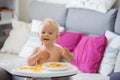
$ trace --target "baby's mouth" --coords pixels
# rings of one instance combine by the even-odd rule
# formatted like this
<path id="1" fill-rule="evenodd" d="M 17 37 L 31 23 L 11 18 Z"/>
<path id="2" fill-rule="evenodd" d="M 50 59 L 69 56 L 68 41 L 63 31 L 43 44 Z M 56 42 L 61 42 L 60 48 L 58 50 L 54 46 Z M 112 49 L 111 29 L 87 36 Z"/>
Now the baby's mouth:
<path id="1" fill-rule="evenodd" d="M 51 40 L 47 38 L 43 38 L 43 40 L 47 40 L 45 41 Z"/>

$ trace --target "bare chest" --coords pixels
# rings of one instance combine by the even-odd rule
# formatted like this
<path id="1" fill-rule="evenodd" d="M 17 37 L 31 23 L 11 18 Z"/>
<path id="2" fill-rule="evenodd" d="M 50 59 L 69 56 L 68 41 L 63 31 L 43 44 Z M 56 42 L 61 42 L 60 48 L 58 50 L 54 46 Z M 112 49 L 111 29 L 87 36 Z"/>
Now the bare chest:
<path id="1" fill-rule="evenodd" d="M 48 62 L 49 61 L 55 61 L 53 62 L 57 61 L 60 61 L 61 59 L 61 55 L 59 51 L 51 51 L 47 53 L 49 54 Z"/>

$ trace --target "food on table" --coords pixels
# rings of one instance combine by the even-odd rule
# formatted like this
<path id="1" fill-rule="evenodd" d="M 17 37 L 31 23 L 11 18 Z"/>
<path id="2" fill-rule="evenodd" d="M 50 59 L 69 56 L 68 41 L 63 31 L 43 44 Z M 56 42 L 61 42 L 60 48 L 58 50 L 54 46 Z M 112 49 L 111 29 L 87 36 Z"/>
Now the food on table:
<path id="1" fill-rule="evenodd" d="M 42 65 L 38 65 L 36 66 L 22 66 L 18 68 L 21 70 L 33 70 L 34 72 L 38 72 L 42 70 L 43 70 L 43 69 Z"/>
<path id="2" fill-rule="evenodd" d="M 63 65 L 59 63 L 50 63 L 52 64 L 48 64 L 47 67 L 52 68 L 58 68 L 63 67 Z"/>

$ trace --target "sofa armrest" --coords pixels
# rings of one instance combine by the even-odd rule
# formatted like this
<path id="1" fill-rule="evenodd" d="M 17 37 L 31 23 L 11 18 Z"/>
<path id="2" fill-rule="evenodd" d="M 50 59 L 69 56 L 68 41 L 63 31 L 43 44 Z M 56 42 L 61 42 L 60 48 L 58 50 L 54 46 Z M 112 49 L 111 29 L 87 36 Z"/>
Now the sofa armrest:
<path id="1" fill-rule="evenodd" d="M 110 80 L 120 80 L 120 72 L 116 72 L 112 74 L 111 73 Z"/>
<path id="2" fill-rule="evenodd" d="M 11 25 L 7 24 L 9 25 L 2 26 L 4 25 L 0 26 L 0 49 L 1 49 L 5 41 L 9 35 L 10 32 L 12 28 Z"/>
<path id="3" fill-rule="evenodd" d="M 7 36 L 0 36 L 0 49 L 1 49 L 4 43 L 7 38 Z"/>
<path id="4" fill-rule="evenodd" d="M 12 75 L 2 68 L 0 68 L 0 80 L 12 80 Z"/>

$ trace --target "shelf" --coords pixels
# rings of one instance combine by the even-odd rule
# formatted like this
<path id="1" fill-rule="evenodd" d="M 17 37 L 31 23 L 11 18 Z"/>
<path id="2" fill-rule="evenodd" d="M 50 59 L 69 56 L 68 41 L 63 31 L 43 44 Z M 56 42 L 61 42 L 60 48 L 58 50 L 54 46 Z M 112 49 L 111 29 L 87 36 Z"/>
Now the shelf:
<path id="1" fill-rule="evenodd" d="M 6 24 L 8 25 L 8 24 L 11 24 L 12 20 L 10 19 L 15 18 L 15 19 L 18 19 L 18 17 L 19 15 L 18 15 L 18 11 L 19 11 L 18 7 L 19 7 L 19 3 L 18 2 L 19 2 L 19 0 L 0 0 L 0 7 L 1 9 L 0 10 L 1 12 L 0 12 L 0 27 L 1 27 L 1 25 L 6 25 Z M 8 12 L 6 12 L 6 10 L 12 10 L 8 13 Z M 5 11 L 5 12 L 4 12 Z"/>
<path id="2" fill-rule="evenodd" d="M 11 20 L 2 20 L 4 21 L 0 21 L 0 25 L 9 24 L 11 23 Z"/>

